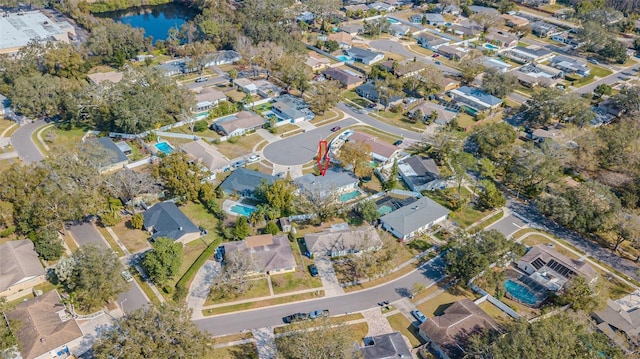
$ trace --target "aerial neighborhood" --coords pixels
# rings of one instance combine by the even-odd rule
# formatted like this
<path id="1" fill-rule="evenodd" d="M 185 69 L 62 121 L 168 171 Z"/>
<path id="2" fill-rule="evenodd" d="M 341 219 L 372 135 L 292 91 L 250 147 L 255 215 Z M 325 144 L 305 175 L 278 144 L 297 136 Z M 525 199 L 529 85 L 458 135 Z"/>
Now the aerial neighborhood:
<path id="1" fill-rule="evenodd" d="M 508 358 L 638 358 L 640 351 L 640 26 L 637 2 L 478 1 L 356 0 L 280 1 L 160 1 L 143 5 L 135 1 L 48 2 L 35 0 L 0 4 L 0 313 L 0 358 L 258 358 L 473 359 Z"/>

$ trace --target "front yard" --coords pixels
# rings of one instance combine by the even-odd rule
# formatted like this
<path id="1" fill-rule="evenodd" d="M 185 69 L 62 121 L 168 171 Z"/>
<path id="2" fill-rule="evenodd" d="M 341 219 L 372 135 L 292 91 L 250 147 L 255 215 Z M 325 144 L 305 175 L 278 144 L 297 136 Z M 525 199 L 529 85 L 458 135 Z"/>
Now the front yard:
<path id="1" fill-rule="evenodd" d="M 252 287 L 245 292 L 241 294 L 233 296 L 226 297 L 219 293 L 211 292 L 204 304 L 205 306 L 217 304 L 222 304 L 227 302 L 243 300 L 256 298 L 269 296 L 270 294 L 269 285 L 267 279 L 263 277 L 252 280 Z"/>
<path id="2" fill-rule="evenodd" d="M 127 216 L 119 223 L 111 228 L 122 242 L 129 252 L 134 253 L 150 247 L 148 240 L 150 236 L 148 232 L 142 230 L 130 228 L 129 223 L 131 216 Z"/>
<path id="3" fill-rule="evenodd" d="M 418 333 L 418 329 L 401 313 L 397 313 L 386 318 L 393 329 L 399 331 L 403 335 L 408 338 L 413 348 L 425 343 L 424 339 L 421 338 Z"/>
<path id="4" fill-rule="evenodd" d="M 253 152 L 254 145 L 262 141 L 262 137 L 258 133 L 253 133 L 253 134 L 241 136 L 237 138 L 237 142 L 233 143 L 226 141 L 221 142 L 215 145 L 221 153 L 229 159 L 233 159 L 239 157 L 245 156 Z"/>

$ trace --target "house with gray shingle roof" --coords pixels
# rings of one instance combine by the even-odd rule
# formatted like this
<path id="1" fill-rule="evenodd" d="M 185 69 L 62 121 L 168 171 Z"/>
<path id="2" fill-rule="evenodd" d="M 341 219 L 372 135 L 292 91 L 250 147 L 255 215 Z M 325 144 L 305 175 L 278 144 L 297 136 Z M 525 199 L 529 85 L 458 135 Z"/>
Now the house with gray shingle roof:
<path id="1" fill-rule="evenodd" d="M 425 231 L 434 225 L 445 220 L 450 212 L 449 210 L 427 197 L 422 197 L 411 204 L 400 208 L 381 217 L 382 228 L 388 231 L 398 238 L 403 241 L 414 237 Z"/>
<path id="2" fill-rule="evenodd" d="M 301 177 L 296 178 L 294 182 L 302 192 L 312 193 L 322 197 L 343 193 L 352 189 L 356 189 L 359 182 L 358 178 L 353 173 L 346 171 L 332 170 L 328 170 L 324 176 L 317 176 L 313 174 L 307 174 Z"/>
<path id="3" fill-rule="evenodd" d="M 254 267 L 249 275 L 254 274 L 276 274 L 296 271 L 296 261 L 293 255 L 292 249 L 287 235 L 282 235 L 274 236 L 270 234 L 246 237 L 244 240 L 225 243 L 225 256 L 248 256 L 252 262 Z"/>
<path id="4" fill-rule="evenodd" d="M 344 229 L 338 230 L 330 229 L 315 233 L 309 233 L 304 236 L 304 240 L 308 251 L 313 254 L 322 256 L 327 255 L 331 257 L 336 257 L 359 253 L 362 251 L 373 251 L 382 248 L 382 241 L 376 229 L 371 226 L 352 229 Z"/>
<path id="5" fill-rule="evenodd" d="M 417 192 L 425 190 L 433 190 L 435 185 L 441 183 L 439 171 L 433 159 L 423 157 L 418 155 L 414 155 L 404 159 L 398 164 L 398 172 L 404 181 L 412 191 Z"/>
<path id="6" fill-rule="evenodd" d="M 0 245 L 0 297 L 7 297 L 21 292 L 26 293 L 34 286 L 45 281 L 45 272 L 34 249 L 34 245 L 31 240 L 25 239 L 23 240 L 13 240 Z"/>
<path id="7" fill-rule="evenodd" d="M 486 93 L 479 89 L 467 86 L 463 86 L 448 93 L 456 102 L 462 103 L 474 109 L 479 112 L 499 107 L 503 101 L 496 97 Z"/>
<path id="8" fill-rule="evenodd" d="M 254 193 L 262 183 L 273 184 L 277 178 L 277 177 L 265 174 L 257 171 L 244 168 L 238 168 L 221 183 L 220 186 L 225 194 L 230 195 L 235 195 L 247 197 L 253 197 Z"/>
<path id="9" fill-rule="evenodd" d="M 155 204 L 143 213 L 144 217 L 143 224 L 145 229 L 151 234 L 152 238 L 166 237 L 185 244 L 196 239 L 200 238 L 201 232 L 199 228 L 177 207 L 175 203 L 167 201 Z"/>
<path id="10" fill-rule="evenodd" d="M 97 139 L 97 143 L 105 150 L 104 158 L 99 158 L 98 162 L 100 165 L 100 172 L 106 172 L 122 168 L 128 162 L 128 158 L 120 148 L 120 147 L 113 142 L 110 137 L 102 137 Z"/>
<path id="11" fill-rule="evenodd" d="M 412 358 L 411 351 L 407 345 L 400 332 L 390 333 L 368 337 L 364 339 L 364 346 L 360 347 L 360 351 L 362 352 L 364 359 L 373 359 Z"/>

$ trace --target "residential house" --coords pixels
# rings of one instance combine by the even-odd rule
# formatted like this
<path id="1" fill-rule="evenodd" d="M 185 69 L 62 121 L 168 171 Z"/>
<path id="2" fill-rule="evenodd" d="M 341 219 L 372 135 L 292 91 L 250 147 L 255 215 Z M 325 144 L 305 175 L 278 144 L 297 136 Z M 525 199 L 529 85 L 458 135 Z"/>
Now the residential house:
<path id="1" fill-rule="evenodd" d="M 233 84 L 241 91 L 252 95 L 257 94 L 258 88 L 252 80 L 248 78 L 237 78 L 233 80 Z"/>
<path id="2" fill-rule="evenodd" d="M 354 5 L 349 5 L 344 7 L 345 12 L 347 11 L 356 12 L 361 11 L 365 13 L 369 10 L 369 7 L 367 5 L 363 4 L 358 4 Z"/>
<path id="3" fill-rule="evenodd" d="M 443 183 L 440 179 L 440 174 L 438 168 L 433 159 L 417 155 L 414 155 L 402 160 L 398 165 L 398 173 L 410 189 L 415 192 L 420 192 L 426 190 L 432 190 L 437 189 L 443 185 Z"/>
<path id="4" fill-rule="evenodd" d="M 554 57 L 549 61 L 549 65 L 564 72 L 566 74 L 577 74 L 581 76 L 585 77 L 590 75 L 590 67 L 588 67 L 586 62 L 578 59 L 575 59 L 564 56 L 559 55 Z"/>
<path id="5" fill-rule="evenodd" d="M 67 356 L 73 353 L 73 348 L 79 346 L 83 336 L 83 332 L 74 318 L 67 311 L 57 291 L 53 290 L 40 296 L 19 303 L 13 310 L 5 312 L 5 316 L 19 345 L 21 359 L 40 359 L 57 357 L 57 353 Z"/>
<path id="6" fill-rule="evenodd" d="M 470 22 L 465 24 L 453 24 L 449 27 L 449 31 L 453 32 L 455 35 L 463 37 L 469 39 L 477 38 L 483 31 L 482 27 L 474 23 Z"/>
<path id="7" fill-rule="evenodd" d="M 479 89 L 467 86 L 463 86 L 449 92 L 449 94 L 455 102 L 464 104 L 479 112 L 498 108 L 503 102 L 501 99 L 486 93 Z"/>
<path id="8" fill-rule="evenodd" d="M 278 178 L 278 177 L 265 174 L 257 171 L 244 168 L 238 168 L 229 175 L 220 185 L 220 186 L 225 194 L 246 197 L 253 197 L 256 190 L 264 183 L 270 185 L 274 183 Z"/>
<path id="9" fill-rule="evenodd" d="M 311 68 L 311 70 L 315 72 L 323 70 L 331 64 L 331 61 L 327 58 L 312 51 L 310 51 L 305 62 L 306 65 Z"/>
<path id="10" fill-rule="evenodd" d="M 424 14 L 414 14 L 409 17 L 409 21 L 412 23 L 417 24 L 421 24 L 424 18 Z"/>
<path id="11" fill-rule="evenodd" d="M 328 35 L 327 40 L 332 41 L 336 41 L 341 49 L 342 49 L 346 50 L 351 48 L 353 43 L 352 41 L 352 37 L 353 36 L 348 33 L 344 32 L 338 32 Z"/>
<path id="12" fill-rule="evenodd" d="M 391 333 L 367 337 L 364 340 L 364 346 L 360 347 L 360 350 L 364 359 L 383 359 L 412 358 L 411 350 L 407 345 L 400 331 Z"/>
<path id="13" fill-rule="evenodd" d="M 227 116 L 218 120 L 211 125 L 211 128 L 225 136 L 240 136 L 247 132 L 263 127 L 266 122 L 264 118 L 250 111 L 241 111 L 234 115 Z"/>
<path id="14" fill-rule="evenodd" d="M 428 344 L 436 353 L 437 357 L 444 359 L 452 359 L 463 358 L 465 354 L 464 349 L 469 338 L 475 334 L 480 334 L 487 331 L 492 331 L 499 332 L 500 328 L 493 318 L 488 315 L 479 307 L 475 303 L 468 299 L 463 299 L 452 304 L 444 310 L 442 315 L 429 318 L 419 326 L 419 335 L 428 342 Z"/>
<path id="15" fill-rule="evenodd" d="M 469 52 L 465 49 L 460 47 L 447 45 L 443 45 L 438 47 L 437 52 L 441 55 L 453 60 L 461 60 L 467 56 Z"/>
<path id="16" fill-rule="evenodd" d="M 403 5 L 409 3 L 411 3 L 411 1 L 407 0 L 383 0 L 382 2 L 396 7 L 397 8 L 398 8 Z"/>
<path id="17" fill-rule="evenodd" d="M 362 63 L 366 65 L 371 65 L 384 59 L 384 53 L 380 52 L 376 52 L 363 48 L 353 47 L 345 51 L 347 55 L 351 57 L 354 61 Z"/>
<path id="18" fill-rule="evenodd" d="M 345 192 L 357 189 L 359 180 L 352 172 L 331 169 L 326 172 L 324 176 L 317 176 L 311 173 L 297 178 L 293 181 L 298 187 L 301 193 L 323 198 L 332 195 L 336 196 Z"/>
<path id="19" fill-rule="evenodd" d="M 443 221 L 446 219 L 450 211 L 437 203 L 428 197 L 422 197 L 411 204 L 400 208 L 381 217 L 380 220 L 383 229 L 387 230 L 402 241 L 410 239 L 422 233 L 434 225 Z"/>
<path id="20" fill-rule="evenodd" d="M 416 38 L 419 45 L 430 50 L 435 51 L 441 46 L 450 44 L 450 40 L 437 36 L 425 32 L 420 34 Z"/>
<path id="21" fill-rule="evenodd" d="M 458 113 L 447 109 L 443 106 L 429 101 L 425 101 L 420 104 L 416 106 L 409 111 L 410 116 L 414 116 L 419 109 L 423 115 L 422 121 L 426 121 L 431 118 L 432 114 L 436 113 L 436 118 L 434 121 L 436 124 L 443 125 L 447 124 L 458 115 Z"/>
<path id="22" fill-rule="evenodd" d="M 217 66 L 220 65 L 232 64 L 237 62 L 241 60 L 241 55 L 237 51 L 231 50 L 224 50 L 217 52 L 211 56 L 208 60 L 207 67 L 215 65 Z"/>
<path id="23" fill-rule="evenodd" d="M 301 98 L 289 94 L 285 94 L 276 98 L 272 105 L 272 112 L 281 119 L 293 123 L 308 120 L 315 118 L 315 114 L 309 109 L 309 105 Z"/>
<path id="24" fill-rule="evenodd" d="M 29 293 L 33 287 L 46 281 L 45 272 L 36 252 L 35 253 L 33 241 L 26 239 L 9 241 L 0 245 L 0 297 L 6 297 L 12 299 L 12 296 Z"/>
<path id="25" fill-rule="evenodd" d="M 375 2 L 367 5 L 370 9 L 374 9 L 381 12 L 390 12 L 395 11 L 396 7 L 394 5 L 390 5 L 386 3 L 380 2 Z"/>
<path id="26" fill-rule="evenodd" d="M 181 146 L 181 150 L 185 152 L 192 161 L 199 164 L 213 173 L 224 171 L 227 168 L 229 160 L 225 156 L 221 154 L 215 146 L 208 143 L 201 139 L 200 140 L 189 142 Z"/>
<path id="27" fill-rule="evenodd" d="M 336 230 L 330 229 L 315 233 L 309 233 L 304 236 L 304 240 L 308 251 L 315 256 L 320 256 L 339 257 L 362 252 L 375 251 L 382 248 L 382 241 L 375 227 L 371 226 L 367 226 L 354 229 L 348 229 Z"/>
<path id="28" fill-rule="evenodd" d="M 228 242 L 224 244 L 225 252 L 225 256 L 247 256 L 253 265 L 252 270 L 247 275 L 258 274 L 265 274 L 270 275 L 291 272 L 295 271 L 297 264 L 287 235 L 276 235 L 267 234 L 246 237 L 245 240 Z"/>
<path id="29" fill-rule="evenodd" d="M 89 81 L 95 85 L 99 85 L 103 83 L 108 82 L 112 84 L 116 84 L 122 80 L 124 76 L 124 72 L 114 71 L 110 71 L 106 72 L 98 72 L 86 75 Z"/>
<path id="30" fill-rule="evenodd" d="M 186 59 L 175 59 L 177 60 L 172 60 L 159 65 L 154 66 L 154 69 L 161 72 L 167 76 L 172 76 L 180 74 L 184 74 L 196 72 L 198 70 L 195 66 L 191 66 L 187 65 Z"/>
<path id="31" fill-rule="evenodd" d="M 227 99 L 226 95 L 220 91 L 210 87 L 202 88 L 195 94 L 196 105 L 192 108 L 192 112 L 200 112 L 207 111 L 213 108 L 223 101 L 226 101 Z"/>
<path id="32" fill-rule="evenodd" d="M 361 132 L 355 131 L 348 137 L 348 141 L 351 142 L 357 143 L 361 146 L 369 146 L 371 150 L 371 154 L 373 159 L 380 162 L 385 163 L 391 161 L 396 155 L 399 151 L 399 148 L 393 145 L 381 140 L 375 136 Z"/>
<path id="33" fill-rule="evenodd" d="M 426 23 L 433 26 L 444 26 L 446 22 L 442 14 L 434 13 L 427 13 L 423 15 L 426 19 Z"/>
<path id="34" fill-rule="evenodd" d="M 510 27 L 523 27 L 528 25 L 529 24 L 529 20 L 525 18 L 514 15 L 508 14 L 502 14 L 501 17 L 505 22 L 506 25 Z"/>
<path id="35" fill-rule="evenodd" d="M 589 284 L 599 277 L 597 273 L 584 259 L 578 260 L 571 259 L 545 245 L 540 245 L 532 246 L 526 253 L 517 263 L 518 268 L 528 274 L 530 279 L 545 287 L 549 290 L 556 291 L 562 288 L 571 277 L 578 275 L 583 276 Z"/>
<path id="36" fill-rule="evenodd" d="M 483 14 L 500 15 L 499 11 L 497 9 L 489 7 L 480 6 L 474 5 L 472 5 L 468 7 L 472 12 L 474 14 Z"/>
<path id="37" fill-rule="evenodd" d="M 395 95 L 390 98 L 386 98 L 384 97 L 380 98 L 379 94 L 373 82 L 368 82 L 355 88 L 356 93 L 360 96 L 374 102 L 380 102 L 383 106 L 388 106 L 392 104 L 402 102 L 402 96 Z"/>
<path id="38" fill-rule="evenodd" d="M 457 16 L 460 14 L 460 8 L 457 6 L 452 4 L 450 5 L 440 4 L 436 4 L 436 10 L 443 14 L 449 14 Z"/>
<path id="39" fill-rule="evenodd" d="M 505 73 L 512 67 L 509 64 L 497 58 L 485 56 L 483 59 L 483 65 L 488 68 L 496 70 L 499 73 Z"/>
<path id="40" fill-rule="evenodd" d="M 108 172 L 114 170 L 121 169 L 128 162 L 128 158 L 116 144 L 108 137 L 102 137 L 97 139 L 97 144 L 101 146 L 104 150 L 104 156 L 100 155 L 101 158 L 97 158 L 97 159 L 101 165 L 99 170 L 102 172 Z"/>
<path id="41" fill-rule="evenodd" d="M 325 78 L 331 79 L 340 82 L 343 87 L 347 89 L 351 89 L 365 82 L 361 75 L 357 74 L 352 71 L 348 71 L 338 68 L 328 68 L 321 73 L 325 76 Z"/>
<path id="42" fill-rule="evenodd" d="M 506 51 L 502 52 L 502 54 L 515 61 L 522 64 L 531 63 L 537 63 L 546 61 L 550 59 L 556 55 L 552 52 L 543 48 L 536 48 L 516 46 Z"/>
<path id="43" fill-rule="evenodd" d="M 551 35 L 551 39 L 558 42 L 575 47 L 581 46 L 580 45 L 584 42 L 580 42 L 578 38 L 571 31 L 567 30 L 562 32 L 556 33 Z"/>
<path id="44" fill-rule="evenodd" d="M 181 243 L 184 245 L 196 239 L 200 238 L 201 234 L 200 230 L 177 206 L 174 202 L 166 201 L 155 204 L 143 212 L 144 218 L 143 223 L 144 227 L 151 235 L 153 239 L 161 237 L 169 238 Z"/>
<path id="45" fill-rule="evenodd" d="M 391 72 L 399 78 L 419 75 L 421 72 L 427 68 L 427 64 L 421 61 L 417 61 L 407 60 L 398 64 L 394 69 L 393 63 L 395 62 L 390 60 L 382 63 L 386 68 L 390 69 Z"/>
<path id="46" fill-rule="evenodd" d="M 364 27 L 361 23 L 357 23 L 355 24 L 345 24 L 340 27 L 340 31 L 344 32 L 352 36 L 356 36 L 361 34 L 364 33 Z"/>
<path id="47" fill-rule="evenodd" d="M 389 27 L 388 33 L 393 36 L 398 37 L 406 35 L 410 30 L 410 28 L 408 25 L 404 25 L 404 24 L 399 23 L 397 24 L 391 24 Z"/>
<path id="48" fill-rule="evenodd" d="M 539 37 L 547 37 L 551 34 L 558 31 L 558 29 L 556 26 L 543 21 L 537 21 L 530 24 L 532 34 L 533 34 Z"/>
<path id="49" fill-rule="evenodd" d="M 626 349 L 629 343 L 636 346 L 640 343 L 640 310 L 637 306 L 637 297 L 638 293 L 637 291 L 616 301 L 607 298 L 607 304 L 604 309 L 591 313 L 592 318 L 596 321 L 598 329 L 606 335 L 617 344 Z M 619 337 L 620 333 L 624 338 Z"/>
<path id="50" fill-rule="evenodd" d="M 301 22 L 305 22 L 310 24 L 314 22 L 316 17 L 315 16 L 312 12 L 306 11 L 304 11 L 297 16 L 296 17 L 296 21 Z"/>
<path id="51" fill-rule="evenodd" d="M 509 48 L 514 47 L 518 45 L 518 37 L 512 34 L 505 34 L 501 32 L 491 32 L 485 35 L 485 41 L 497 46 L 501 48 Z"/>
<path id="52" fill-rule="evenodd" d="M 563 76 L 563 72 L 551 67 L 539 64 L 536 65 L 530 64 L 521 67 L 516 71 L 512 72 L 523 86 L 531 88 L 537 86 L 549 87 L 557 84 Z"/>
<path id="53" fill-rule="evenodd" d="M 258 95 L 264 98 L 270 98 L 278 96 L 283 92 L 283 90 L 269 81 L 260 79 L 261 80 L 253 80 L 246 78 L 236 78 L 233 82 L 237 87 L 240 91 L 252 95 Z"/>

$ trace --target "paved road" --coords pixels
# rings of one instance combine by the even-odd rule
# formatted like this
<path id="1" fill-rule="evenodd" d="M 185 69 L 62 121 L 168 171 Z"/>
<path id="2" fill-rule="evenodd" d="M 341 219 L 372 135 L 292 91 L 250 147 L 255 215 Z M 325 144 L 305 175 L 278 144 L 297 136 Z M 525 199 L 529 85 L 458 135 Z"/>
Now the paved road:
<path id="1" fill-rule="evenodd" d="M 194 321 L 200 329 L 208 331 L 214 335 L 221 335 L 235 333 L 248 329 L 282 325 L 282 318 L 293 313 L 302 312 L 308 312 L 318 309 L 329 309 L 332 315 L 354 312 L 376 307 L 378 302 L 388 300 L 392 302 L 409 296 L 413 286 L 416 282 L 428 285 L 443 277 L 442 269 L 444 264 L 441 258 L 438 257 L 419 269 L 406 276 L 378 287 L 334 297 L 324 298 L 303 302 L 287 304 L 249 311 L 206 318 Z"/>
<path id="2" fill-rule="evenodd" d="M 619 72 L 614 72 L 614 73 L 606 77 L 593 82 L 587 85 L 582 87 L 575 90 L 574 91 L 578 93 L 591 93 L 598 85 L 603 84 L 612 85 L 617 82 L 622 82 L 621 77 L 626 77 Z M 626 76 L 633 78 L 638 74 L 636 73 L 640 68 L 640 63 L 632 67 L 624 68 L 622 72 L 625 72 L 633 74 L 633 76 Z"/>
<path id="3" fill-rule="evenodd" d="M 460 71 L 447 66 L 443 64 L 436 64 L 434 59 L 431 57 L 427 57 L 421 56 L 417 54 L 406 49 L 402 44 L 397 41 L 389 40 L 374 40 L 369 42 L 369 46 L 375 49 L 382 51 L 394 53 L 400 55 L 409 59 L 415 58 L 420 61 L 429 65 L 433 66 L 437 68 L 445 74 L 448 74 L 452 76 L 456 76 L 460 75 Z"/>
<path id="4" fill-rule="evenodd" d="M 11 141 L 14 148 L 18 153 L 21 160 L 27 163 L 40 162 L 45 158 L 38 148 L 32 141 L 32 134 L 41 127 L 46 125 L 45 120 L 39 120 L 25 125 L 16 130 L 12 136 Z"/>
<path id="5" fill-rule="evenodd" d="M 141 308 L 149 304 L 146 295 L 134 280 L 127 291 L 122 293 L 118 297 L 118 304 L 125 313 L 129 313 Z"/>
<path id="6" fill-rule="evenodd" d="M 507 237 L 508 237 L 522 228 L 527 225 L 527 223 L 513 214 L 512 214 L 505 217 L 486 228 L 488 230 L 494 229 L 498 231 Z"/>
<path id="7" fill-rule="evenodd" d="M 327 138 L 332 133 L 330 129 L 336 126 L 345 127 L 358 123 L 352 118 L 347 118 L 297 135 L 288 137 L 276 142 L 270 144 L 265 147 L 263 151 L 263 156 L 268 160 L 276 164 L 288 166 L 301 165 L 312 161 L 317 154 L 319 141 Z"/>
<path id="8" fill-rule="evenodd" d="M 106 243 L 101 234 L 91 223 L 84 222 L 76 225 L 69 226 L 68 230 L 78 245 L 78 246 L 82 246 L 92 244 L 100 246 L 105 248 L 109 248 L 108 244 Z"/>
<path id="9" fill-rule="evenodd" d="M 337 106 L 338 109 L 342 111 L 346 114 L 355 118 L 361 122 L 373 127 L 389 133 L 397 135 L 411 140 L 420 141 L 424 136 L 423 134 L 399 128 L 373 118 L 367 115 L 360 112 L 357 112 L 343 102 L 339 102 Z"/>
<path id="10" fill-rule="evenodd" d="M 209 77 L 208 76 L 207 81 L 202 82 L 188 81 L 190 82 L 185 81 L 183 84 L 186 88 L 190 89 L 194 89 L 196 88 L 212 86 L 221 83 L 227 83 L 229 82 L 229 78 L 225 75 L 226 76 L 215 76 Z"/>

